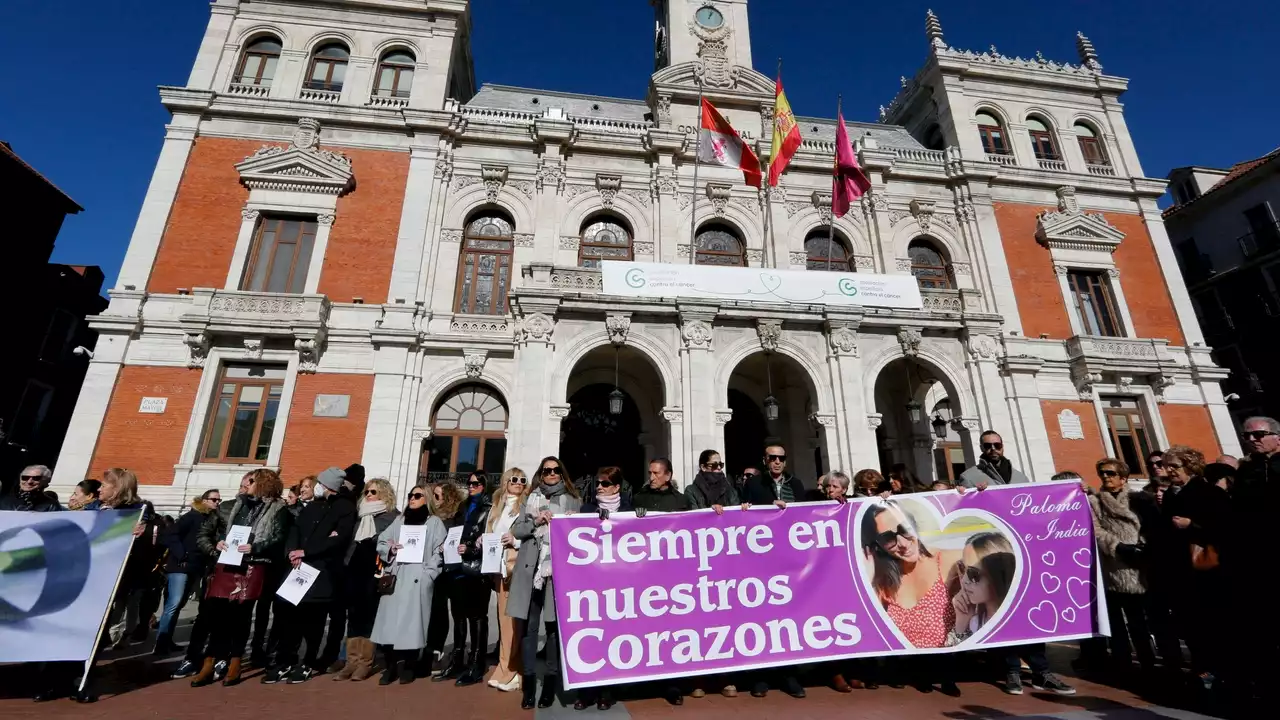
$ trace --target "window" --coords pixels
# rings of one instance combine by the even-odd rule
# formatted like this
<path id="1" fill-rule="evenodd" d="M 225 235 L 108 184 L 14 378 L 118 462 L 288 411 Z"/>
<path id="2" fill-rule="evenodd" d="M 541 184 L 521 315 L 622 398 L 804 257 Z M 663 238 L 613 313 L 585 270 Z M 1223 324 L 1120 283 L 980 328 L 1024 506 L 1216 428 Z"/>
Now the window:
<path id="1" fill-rule="evenodd" d="M 746 265 L 743 244 L 736 232 L 726 226 L 718 224 L 713 224 L 702 227 L 697 234 L 696 243 L 696 264 L 743 267 Z"/>
<path id="2" fill-rule="evenodd" d="M 985 112 L 979 112 L 976 116 L 980 137 L 984 150 L 987 154 L 1004 155 L 1011 155 L 1012 153 L 1007 141 L 1004 131 L 999 122 L 993 115 Z"/>
<path id="3" fill-rule="evenodd" d="M 1145 479 L 1148 475 L 1145 459 L 1150 455 L 1151 449 L 1145 421 L 1136 400 L 1131 398 L 1105 397 L 1101 399 L 1104 408 L 1104 413 L 1115 456 L 1127 464 L 1131 472 L 1130 479 Z"/>
<path id="4" fill-rule="evenodd" d="M 12 425 L 10 428 L 9 443 L 21 447 L 29 446 L 36 442 L 40 436 L 42 424 L 46 417 L 51 403 L 54 391 L 51 386 L 33 379 L 28 379 Z"/>
<path id="5" fill-rule="evenodd" d="M 1086 335 L 1118 337 L 1122 335 L 1115 303 L 1104 272 L 1094 271 L 1070 270 L 1067 275 L 1068 285 L 1072 295 L 1073 308 L 1080 322 L 1082 333 Z"/>
<path id="6" fill-rule="evenodd" d="M 1061 160 L 1060 156 L 1054 143 L 1051 131 L 1045 122 L 1035 117 L 1028 117 L 1026 121 L 1035 157 L 1039 160 Z"/>
<path id="7" fill-rule="evenodd" d="M 827 230 L 817 229 L 810 233 L 804 243 L 806 255 L 806 269 L 811 270 L 827 270 L 847 272 L 854 270 L 843 239 L 839 235 L 831 236 Z"/>
<path id="8" fill-rule="evenodd" d="M 281 54 L 281 43 L 274 37 L 266 36 L 255 40 L 244 49 L 235 78 L 234 83 L 239 84 L 270 86 Z"/>
<path id="9" fill-rule="evenodd" d="M 312 58 L 310 70 L 304 85 L 306 89 L 338 92 L 342 90 L 345 73 L 350 54 L 345 47 L 339 44 L 328 44 L 317 49 Z"/>
<path id="10" fill-rule="evenodd" d="M 262 215 L 250 251 L 250 261 L 240 289 L 257 292 L 303 293 L 317 231 L 316 221 L 292 217 Z"/>
<path id="11" fill-rule="evenodd" d="M 52 315 L 40 349 L 39 359 L 51 363 L 57 363 L 64 358 L 79 326 L 79 318 L 67 310 L 55 309 Z"/>
<path id="12" fill-rule="evenodd" d="M 1255 252 L 1264 252 L 1280 243 L 1280 232 L 1269 201 L 1248 208 L 1244 212 L 1245 218 L 1250 228 L 1250 233 L 1253 237 Z"/>
<path id="13" fill-rule="evenodd" d="M 413 77 L 415 60 L 413 55 L 404 50 L 396 50 L 384 55 L 379 65 L 375 95 L 384 97 L 409 98 Z"/>
<path id="14" fill-rule="evenodd" d="M 495 212 L 488 212 L 471 221 L 464 232 L 463 247 L 460 263 L 456 312 L 473 314 L 500 315 L 507 313 L 507 293 L 510 282 L 514 232 L 510 219 Z"/>
<path id="15" fill-rule="evenodd" d="M 213 405 L 204 435 L 202 446 L 201 461 L 211 463 L 259 463 L 267 461 L 279 408 L 286 370 L 279 366 L 245 365 L 228 365 L 222 371 Z"/>
<path id="16" fill-rule="evenodd" d="M 443 400 L 436 410 L 432 425 L 433 432 L 420 463 L 420 472 L 425 471 L 431 481 L 450 480 L 458 482 L 465 480 L 466 474 L 477 469 L 499 474 L 505 467 L 507 408 L 499 395 L 486 385 L 470 384 L 458 387 Z"/>
<path id="17" fill-rule="evenodd" d="M 1081 152 L 1087 165 L 1108 166 L 1109 162 L 1099 138 L 1093 128 L 1084 123 L 1078 122 L 1072 128 L 1077 138 Z"/>
<path id="18" fill-rule="evenodd" d="M 610 217 L 590 219 L 583 227 L 579 245 L 578 265 L 585 268 L 599 268 L 603 260 L 628 261 L 633 259 L 632 236 L 628 229 L 619 221 Z"/>
<path id="19" fill-rule="evenodd" d="M 908 252 L 911 263 L 911 273 L 918 281 L 921 288 L 949 289 L 953 288 L 946 261 L 941 253 L 929 240 L 920 238 L 912 241 L 909 245 Z"/>

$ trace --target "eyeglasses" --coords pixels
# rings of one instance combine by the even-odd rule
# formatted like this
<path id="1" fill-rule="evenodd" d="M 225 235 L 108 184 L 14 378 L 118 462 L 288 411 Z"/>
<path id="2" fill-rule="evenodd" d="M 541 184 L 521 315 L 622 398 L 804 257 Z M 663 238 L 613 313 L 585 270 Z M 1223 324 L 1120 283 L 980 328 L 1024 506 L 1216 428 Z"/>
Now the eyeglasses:
<path id="1" fill-rule="evenodd" d="M 468 487 L 482 487 L 486 484 L 484 482 L 472 480 L 468 482 Z"/>
<path id="2" fill-rule="evenodd" d="M 554 475 L 560 475 L 561 471 L 560 467 L 544 467 L 540 469 L 540 473 L 543 477 Z"/>
<path id="3" fill-rule="evenodd" d="M 416 492 L 409 495 L 409 498 L 413 500 L 421 500 L 425 498 L 425 494 L 420 492 Z"/>
<path id="4" fill-rule="evenodd" d="M 981 581 L 984 576 L 981 568 L 974 566 L 971 566 L 962 568 L 962 575 L 969 583 L 977 583 Z"/>
<path id="5" fill-rule="evenodd" d="M 27 476 L 25 475 L 20 478 L 22 481 L 39 482 L 43 480 L 43 476 L 38 475 L 32 476 Z"/>
<path id="6" fill-rule="evenodd" d="M 1167 469 L 1174 470 L 1178 470 L 1183 469 L 1184 465 L 1180 463 L 1166 463 L 1165 466 Z"/>
<path id="7" fill-rule="evenodd" d="M 894 544 L 898 537 L 909 539 L 914 537 L 913 531 L 903 524 L 899 524 L 896 529 L 887 531 L 880 533 L 876 536 L 876 542 L 883 548 L 887 548 Z"/>
<path id="8" fill-rule="evenodd" d="M 1162 459 L 1158 458 L 1154 458 L 1149 461 L 1151 466 L 1156 468 L 1163 467 L 1163 463 Z"/>
<path id="9" fill-rule="evenodd" d="M 513 476 L 508 479 L 508 484 L 517 484 L 522 485 L 527 484 L 528 480 L 525 476 Z"/>
<path id="10" fill-rule="evenodd" d="M 1253 431 L 1242 431 L 1240 436 L 1244 439 L 1250 439 L 1256 441 L 1260 441 L 1269 436 L 1277 435 L 1277 433 L 1267 430 L 1255 430 Z"/>
<path id="11" fill-rule="evenodd" d="M 778 455 L 771 454 L 766 456 L 767 461 L 771 462 L 778 461 L 785 462 L 787 458 L 786 454 Z"/>
<path id="12" fill-rule="evenodd" d="M 1003 444 L 999 442 L 994 443 L 981 443 L 981 447 L 983 450 L 994 449 L 999 450 L 1003 448 Z"/>
<path id="13" fill-rule="evenodd" d="M 755 471 L 750 471 L 742 473 L 744 478 L 749 478 L 757 476 L 759 473 Z"/>
<path id="14" fill-rule="evenodd" d="M 376 496 L 378 493 L 377 489 L 367 489 L 364 494 L 366 497 L 371 496 Z"/>
<path id="15" fill-rule="evenodd" d="M 721 470 L 724 466 L 724 462 L 709 462 L 703 466 L 714 470 Z"/>
<path id="16" fill-rule="evenodd" d="M 218 504 L 223 500 L 219 497 L 211 497 L 206 499 L 206 502 L 210 502 L 216 504 Z"/>
<path id="17" fill-rule="evenodd" d="M 611 488 L 619 485 L 617 482 L 606 480 L 599 480 L 597 484 L 601 488 Z"/>
<path id="18" fill-rule="evenodd" d="M 1103 470 L 1098 473 L 1100 477 L 1116 477 L 1120 475 L 1117 471 L 1109 470 Z"/>

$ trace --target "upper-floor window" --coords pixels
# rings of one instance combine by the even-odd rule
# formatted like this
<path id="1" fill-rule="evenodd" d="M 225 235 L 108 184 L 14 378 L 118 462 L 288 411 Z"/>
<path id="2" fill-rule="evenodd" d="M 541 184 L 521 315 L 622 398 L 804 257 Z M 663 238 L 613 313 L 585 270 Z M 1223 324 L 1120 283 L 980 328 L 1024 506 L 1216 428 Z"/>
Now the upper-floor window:
<path id="1" fill-rule="evenodd" d="M 579 245 L 578 265 L 585 268 L 599 268 L 603 260 L 629 261 L 633 259 L 632 237 L 630 231 L 618 220 L 612 217 L 598 217 L 588 220 L 583 227 Z"/>
<path id="2" fill-rule="evenodd" d="M 1090 165 L 1103 166 L 1110 164 L 1099 137 L 1094 129 L 1086 123 L 1078 122 L 1072 128 L 1077 138 L 1081 152 L 1086 163 Z"/>
<path id="3" fill-rule="evenodd" d="M 921 288 L 952 289 L 953 286 L 944 256 L 932 242 L 923 238 L 917 238 L 909 243 L 908 252 L 911 263 L 911 273 L 918 281 Z"/>
<path id="4" fill-rule="evenodd" d="M 820 228 L 811 232 L 806 238 L 804 244 L 806 255 L 806 269 L 811 270 L 853 271 L 850 255 L 842 237 L 838 235 L 831 235 L 828 231 Z"/>
<path id="5" fill-rule="evenodd" d="M 394 50 L 384 55 L 379 65 L 376 85 L 374 94 L 383 97 L 408 98 L 413 80 L 415 57 L 408 52 L 403 50 Z"/>
<path id="6" fill-rule="evenodd" d="M 1245 209 L 1243 213 L 1250 229 L 1251 243 L 1242 239 L 1242 247 L 1247 255 L 1251 255 L 1274 248 L 1280 241 L 1280 229 L 1269 202 L 1264 202 Z"/>
<path id="7" fill-rule="evenodd" d="M 345 46 L 337 43 L 331 43 L 320 47 L 313 54 L 308 75 L 305 84 L 306 89 L 338 92 L 342 90 L 346 70 L 349 59 L 349 53 Z"/>
<path id="8" fill-rule="evenodd" d="M 1028 117 L 1026 122 L 1035 157 L 1039 160 L 1060 160 L 1060 156 L 1053 139 L 1052 133 L 1046 123 L 1040 119 L 1033 117 Z"/>
<path id="9" fill-rule="evenodd" d="M 1005 131 L 998 120 L 988 112 L 978 112 L 975 117 L 984 151 L 989 154 L 1002 155 L 1008 155 L 1012 154 Z"/>
<path id="10" fill-rule="evenodd" d="M 221 371 L 208 422 L 203 434 L 201 461 L 212 463 L 259 463 L 267 461 L 281 399 L 286 369 L 282 366 L 254 365 L 228 365 Z"/>
<path id="11" fill-rule="evenodd" d="M 258 292 L 303 293 L 317 233 L 317 224 L 314 219 L 286 216 L 262 215 L 250 249 L 249 262 L 240 289 Z"/>
<path id="12" fill-rule="evenodd" d="M 946 146 L 945 138 L 939 126 L 935 123 L 930 125 L 927 129 L 924 136 L 924 144 L 926 148 L 934 150 L 944 150 Z"/>
<path id="13" fill-rule="evenodd" d="M 248 45 L 243 52 L 236 74 L 234 82 L 240 84 L 270 86 L 278 64 L 282 48 L 281 44 L 275 37 L 265 36 L 257 39 Z"/>
<path id="14" fill-rule="evenodd" d="M 1108 431 L 1116 457 L 1123 460 L 1130 469 L 1130 479 L 1141 479 L 1147 476 L 1146 459 L 1152 454 L 1145 419 L 1136 399 L 1123 397 L 1105 397 L 1100 399 L 1104 407 L 1104 414 Z"/>
<path id="15" fill-rule="evenodd" d="M 720 224 L 709 224 L 698 230 L 696 238 L 696 264 L 746 267 L 744 245 L 737 233 L 730 227 Z"/>
<path id="16" fill-rule="evenodd" d="M 1107 273 L 1103 271 L 1072 270 L 1067 273 L 1068 286 L 1072 297 L 1073 309 L 1079 320 L 1082 333 L 1086 335 L 1119 337 L 1123 335 L 1119 321 L 1119 315 L 1116 310 L 1117 306 L 1107 280 Z"/>
<path id="17" fill-rule="evenodd" d="M 73 341 L 80 324 L 80 318 L 68 311 L 60 308 L 53 311 L 46 333 L 40 348 L 39 355 L 41 360 L 52 363 L 57 363 L 65 357 L 68 349 Z"/>
<path id="18" fill-rule="evenodd" d="M 500 315 L 507 313 L 507 295 L 511 280 L 512 256 L 514 241 L 514 224 L 508 217 L 497 211 L 490 210 L 477 215 L 465 228 L 460 262 L 455 305 L 457 313 Z"/>

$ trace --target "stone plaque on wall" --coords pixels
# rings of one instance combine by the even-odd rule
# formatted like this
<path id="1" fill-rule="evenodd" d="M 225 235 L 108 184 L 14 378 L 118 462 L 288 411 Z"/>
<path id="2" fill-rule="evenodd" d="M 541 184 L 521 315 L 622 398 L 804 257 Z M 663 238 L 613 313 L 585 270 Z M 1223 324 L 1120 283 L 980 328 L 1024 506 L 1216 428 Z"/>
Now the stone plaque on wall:
<path id="1" fill-rule="evenodd" d="M 1057 415 L 1060 432 L 1060 436 L 1064 439 L 1073 440 L 1084 440 L 1084 435 L 1080 417 L 1075 413 L 1069 409 L 1064 409 Z"/>
<path id="2" fill-rule="evenodd" d="M 313 408 L 313 417 L 344 418 L 348 416 L 350 395 L 321 394 L 316 396 Z"/>
<path id="3" fill-rule="evenodd" d="M 138 412 L 145 414 L 163 414 L 167 406 L 167 397 L 142 397 Z"/>

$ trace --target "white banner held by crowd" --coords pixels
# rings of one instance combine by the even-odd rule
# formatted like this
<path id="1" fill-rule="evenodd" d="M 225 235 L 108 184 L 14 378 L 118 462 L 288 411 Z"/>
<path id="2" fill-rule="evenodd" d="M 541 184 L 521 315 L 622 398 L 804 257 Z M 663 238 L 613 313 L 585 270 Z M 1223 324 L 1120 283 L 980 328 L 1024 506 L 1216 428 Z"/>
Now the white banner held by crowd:
<path id="1" fill-rule="evenodd" d="M 604 261 L 602 265 L 603 293 L 617 296 L 706 299 L 782 303 L 792 305 L 826 305 L 880 307 L 902 309 L 922 309 L 922 298 L 915 276 L 840 272 L 818 272 L 674 264 Z"/>

